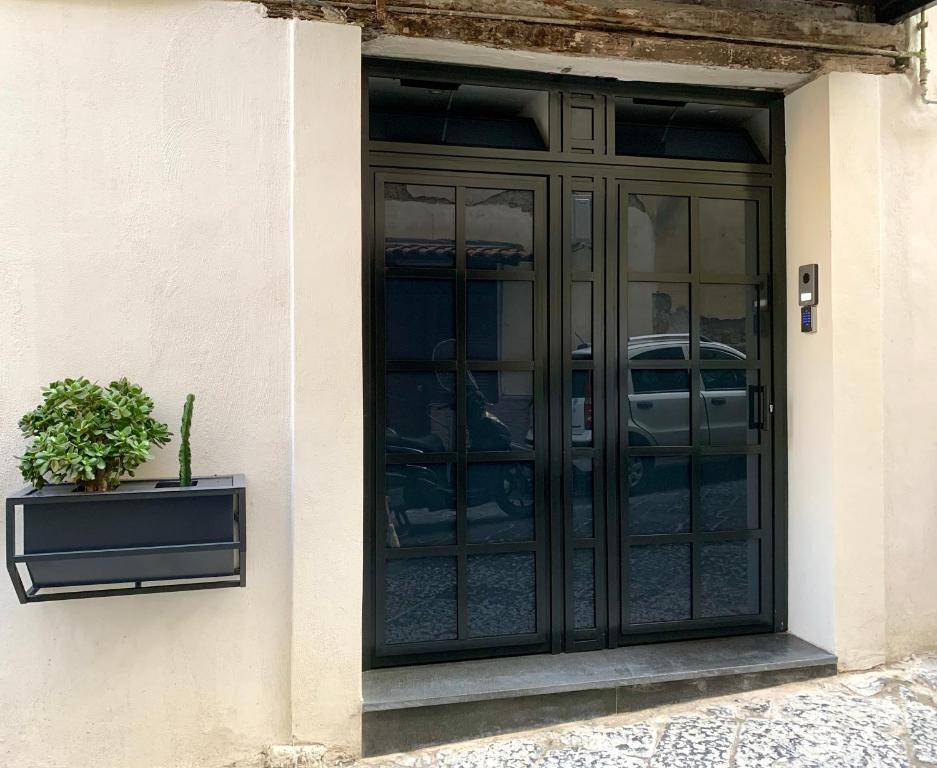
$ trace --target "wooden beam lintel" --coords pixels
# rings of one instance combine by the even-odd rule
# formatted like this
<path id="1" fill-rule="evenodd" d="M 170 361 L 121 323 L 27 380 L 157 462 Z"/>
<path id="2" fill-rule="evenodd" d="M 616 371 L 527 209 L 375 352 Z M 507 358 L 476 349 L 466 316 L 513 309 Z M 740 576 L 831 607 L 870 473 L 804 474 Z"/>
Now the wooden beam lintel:
<path id="1" fill-rule="evenodd" d="M 329 3 L 306 0 L 263 0 L 270 15 L 346 22 L 360 25 L 368 38 L 389 35 L 456 41 L 503 49 L 741 69 L 782 71 L 811 74 L 835 71 L 888 74 L 905 70 L 911 57 L 906 51 L 875 48 L 842 43 L 822 42 L 809 38 L 798 40 L 763 38 L 753 39 L 727 32 L 674 29 L 663 32 L 606 18 L 518 17 L 452 8 L 421 8 L 388 4 L 379 9 L 370 3 Z M 460 5 L 462 0 L 430 0 L 436 4 Z"/>

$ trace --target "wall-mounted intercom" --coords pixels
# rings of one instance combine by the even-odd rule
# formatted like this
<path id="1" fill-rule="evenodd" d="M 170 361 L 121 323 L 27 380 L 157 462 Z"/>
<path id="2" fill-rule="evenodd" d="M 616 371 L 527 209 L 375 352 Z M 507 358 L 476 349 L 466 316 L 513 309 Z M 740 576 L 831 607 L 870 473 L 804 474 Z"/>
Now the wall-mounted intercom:
<path id="1" fill-rule="evenodd" d="M 798 277 L 798 287 L 801 323 L 801 331 L 805 333 L 815 332 L 815 323 L 814 308 L 818 302 L 817 264 L 800 265 Z"/>

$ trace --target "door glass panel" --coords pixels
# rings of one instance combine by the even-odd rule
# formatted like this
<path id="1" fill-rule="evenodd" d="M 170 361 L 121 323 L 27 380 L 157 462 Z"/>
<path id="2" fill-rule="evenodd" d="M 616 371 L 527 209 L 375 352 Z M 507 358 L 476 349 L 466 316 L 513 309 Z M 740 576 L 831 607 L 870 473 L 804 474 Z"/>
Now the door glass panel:
<path id="1" fill-rule="evenodd" d="M 465 192 L 465 217 L 466 265 L 468 269 L 493 270 L 532 270 L 534 257 L 534 194 L 529 190 L 481 189 L 467 188 Z"/>
<path id="2" fill-rule="evenodd" d="M 594 407 L 593 392 L 593 370 L 574 370 L 572 374 L 571 411 L 571 437 L 573 447 L 591 447 L 593 443 Z"/>
<path id="3" fill-rule="evenodd" d="M 455 557 L 428 557 L 387 560 L 385 567 L 385 612 L 384 641 L 388 644 L 414 643 L 457 638 L 457 561 Z"/>
<path id="4" fill-rule="evenodd" d="M 659 456 L 651 457 L 631 456 L 629 474 L 629 531 L 633 535 L 672 534 L 689 532 L 691 516 L 690 509 L 690 458 L 683 456 Z"/>
<path id="5" fill-rule="evenodd" d="M 471 555 L 467 558 L 467 601 L 469 637 L 505 636 L 533 633 L 536 629 L 535 554 L 527 552 L 505 554 Z"/>
<path id="6" fill-rule="evenodd" d="M 387 182 L 384 186 L 385 265 L 391 267 L 455 267 L 455 189 L 451 187 L 431 186 Z"/>
<path id="7" fill-rule="evenodd" d="M 596 595 L 595 582 L 595 554 L 593 549 L 576 549 L 573 555 L 574 625 L 576 629 L 586 629 L 595 627 L 596 619 L 595 599 Z"/>
<path id="8" fill-rule="evenodd" d="M 593 359 L 593 287 L 591 282 L 573 282 L 571 288 L 571 344 L 572 356 L 574 360 L 580 360 Z"/>
<path id="9" fill-rule="evenodd" d="M 700 230 L 700 271 L 705 273 L 751 275 L 758 274 L 758 206 L 757 201 L 701 198 L 699 202 Z"/>
<path id="10" fill-rule="evenodd" d="M 689 198 L 632 193 L 628 198 L 627 245 L 627 269 L 632 272 L 685 273 L 690 272 L 690 229 Z"/>
<path id="11" fill-rule="evenodd" d="M 483 543 L 533 541 L 535 536 L 534 511 L 533 465 L 529 463 L 513 462 L 482 462 L 468 464 L 467 476 L 468 482 L 467 518 L 469 543 Z"/>
<path id="12" fill-rule="evenodd" d="M 701 334 L 701 360 L 713 359 L 744 360 L 748 357 L 758 360 L 759 317 L 758 310 L 758 291 L 755 286 L 706 284 L 699 287 L 700 328 Z"/>
<path id="13" fill-rule="evenodd" d="M 593 461 L 589 458 L 574 458 L 572 462 L 572 513 L 573 535 L 577 538 L 592 538 L 594 534 L 594 504 Z"/>
<path id="14" fill-rule="evenodd" d="M 628 287 L 628 307 L 627 311 L 629 344 L 629 356 L 633 359 L 640 354 L 642 359 L 681 359 L 687 354 L 683 347 L 687 345 L 690 322 L 690 292 L 688 283 L 631 282 Z"/>
<path id="15" fill-rule="evenodd" d="M 469 451 L 505 451 L 532 447 L 534 439 L 533 429 L 534 419 L 533 372 L 487 371 L 472 371 L 466 378 L 466 423 L 467 445 Z"/>
<path id="16" fill-rule="evenodd" d="M 630 373 L 632 380 L 632 390 L 627 403 L 629 410 L 628 441 L 630 446 L 661 446 L 688 445 L 690 440 L 690 384 L 689 371 L 680 369 L 632 369 Z"/>
<path id="17" fill-rule="evenodd" d="M 454 450 L 455 420 L 455 374 L 445 372 L 420 372 L 406 373 L 390 372 L 385 376 L 386 410 L 385 448 L 389 452 L 402 451 L 441 452 Z"/>
<path id="18" fill-rule="evenodd" d="M 717 617 L 741 615 L 754 615 L 760 613 L 760 564 L 759 559 L 760 549 L 758 540 L 705 543 L 701 545 L 700 561 L 701 573 L 701 613 L 703 617 Z"/>
<path id="19" fill-rule="evenodd" d="M 387 466 L 385 474 L 386 514 L 386 547 L 391 548 L 450 545 L 456 543 L 455 469 L 453 464 L 435 464 L 415 465 L 393 464 Z"/>
<path id="20" fill-rule="evenodd" d="M 544 150 L 548 148 L 549 91 L 453 82 L 370 76 L 367 80 L 369 100 L 369 133 L 371 140 L 534 150 Z"/>
<path id="21" fill-rule="evenodd" d="M 533 283 L 528 281 L 468 280 L 467 285 L 466 329 L 467 355 L 469 360 L 489 361 L 493 360 L 514 361 L 528 361 L 533 359 Z"/>
<path id="22" fill-rule="evenodd" d="M 615 130 L 616 154 L 751 163 L 765 163 L 770 157 L 770 113 L 767 108 L 677 101 L 635 97 L 615 97 Z"/>
<path id="23" fill-rule="evenodd" d="M 390 360 L 451 360 L 455 357 L 454 286 L 453 280 L 387 278 L 385 285 L 385 323 L 386 357 Z"/>
<path id="24" fill-rule="evenodd" d="M 722 531 L 755 529 L 759 527 L 760 488 L 759 481 L 759 455 L 732 455 L 728 456 L 701 456 L 701 516 L 703 529 L 709 531 Z"/>
<path id="25" fill-rule="evenodd" d="M 751 428 L 749 419 L 750 415 L 759 418 L 758 414 L 749 412 L 750 408 L 756 409 L 761 407 L 761 398 L 757 392 L 749 392 L 749 386 L 757 387 L 759 379 L 758 370 L 732 369 L 708 369 L 701 371 L 701 397 L 703 401 L 702 428 L 703 439 L 713 446 L 729 446 L 756 445 L 760 438 L 760 430 Z"/>
<path id="26" fill-rule="evenodd" d="M 690 545 L 685 544 L 634 546 L 630 548 L 629 588 L 630 602 L 630 624 L 677 621 L 691 618 L 691 586 Z"/>
<path id="27" fill-rule="evenodd" d="M 572 215 L 571 256 L 570 271 L 576 273 L 593 272 L 593 197 L 591 192 L 573 192 L 572 197 Z"/>

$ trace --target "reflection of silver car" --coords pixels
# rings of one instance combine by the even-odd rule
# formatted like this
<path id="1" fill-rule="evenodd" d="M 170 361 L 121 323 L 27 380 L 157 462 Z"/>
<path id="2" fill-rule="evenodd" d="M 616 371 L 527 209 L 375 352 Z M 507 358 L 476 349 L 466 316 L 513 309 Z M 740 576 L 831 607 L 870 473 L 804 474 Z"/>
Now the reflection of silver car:
<path id="1" fill-rule="evenodd" d="M 630 369 L 628 385 L 629 419 L 629 443 L 633 446 L 686 446 L 691 444 L 689 399 L 690 395 L 689 370 L 680 368 Z M 702 401 L 701 422 L 701 440 L 703 445 L 746 445 L 748 428 L 747 372 L 741 368 L 701 370 L 700 392 Z M 689 341 L 686 334 L 662 334 L 633 338 L 629 344 L 629 359 L 647 361 L 666 360 L 689 360 Z M 735 364 L 745 361 L 745 355 L 729 345 L 703 338 L 700 342 L 700 358 L 704 361 L 722 361 Z"/>
<path id="2" fill-rule="evenodd" d="M 690 369 L 649 367 L 628 370 L 628 443 L 632 446 L 687 446 L 691 444 L 690 417 Z M 748 413 L 747 372 L 741 368 L 707 369 L 701 372 L 700 391 L 702 401 L 701 420 L 701 440 L 704 445 L 745 445 L 748 438 Z M 632 338 L 629 343 L 629 359 L 636 361 L 689 361 L 689 338 L 687 334 L 659 334 Z M 593 414 L 592 373 L 583 371 L 587 375 L 574 377 L 571 405 L 573 447 L 592 446 L 592 420 Z M 746 359 L 744 354 L 730 345 L 704 338 L 700 342 L 701 360 L 738 364 Z M 634 457 L 629 468 L 629 486 L 634 489 L 646 483 L 655 462 L 651 457 Z M 573 359 L 592 359 L 591 345 L 573 351 Z"/>

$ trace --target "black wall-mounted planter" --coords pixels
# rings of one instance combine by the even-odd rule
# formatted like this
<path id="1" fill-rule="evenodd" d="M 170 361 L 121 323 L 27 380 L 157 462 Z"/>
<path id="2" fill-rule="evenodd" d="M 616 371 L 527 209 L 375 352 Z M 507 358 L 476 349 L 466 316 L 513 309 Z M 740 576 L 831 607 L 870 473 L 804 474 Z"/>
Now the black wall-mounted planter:
<path id="1" fill-rule="evenodd" d="M 246 586 L 246 487 L 243 475 L 198 477 L 192 487 L 179 487 L 176 481 L 162 480 L 127 481 L 116 490 L 99 493 L 78 492 L 75 485 L 49 485 L 40 490 L 30 488 L 6 499 L 6 552 L 7 568 L 21 603 L 127 594 Z"/>

